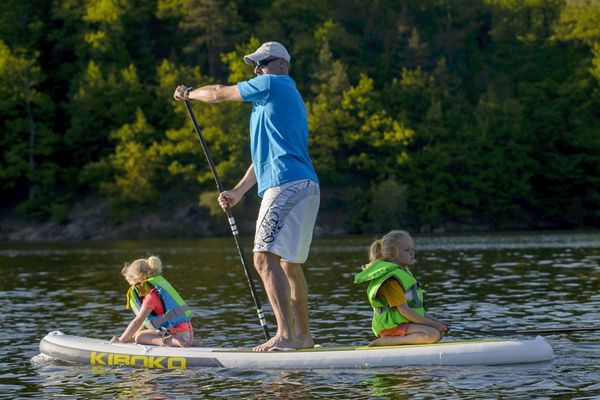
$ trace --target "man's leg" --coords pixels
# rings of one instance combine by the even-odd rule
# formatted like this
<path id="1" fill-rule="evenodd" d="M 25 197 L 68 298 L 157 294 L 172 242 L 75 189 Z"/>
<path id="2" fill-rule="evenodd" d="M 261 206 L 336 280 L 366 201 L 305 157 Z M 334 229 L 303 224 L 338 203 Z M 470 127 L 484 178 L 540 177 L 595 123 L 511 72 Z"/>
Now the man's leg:
<path id="1" fill-rule="evenodd" d="M 307 258 L 319 204 L 319 189 L 316 183 L 306 180 L 301 180 L 268 189 L 264 194 L 257 220 L 253 252 L 255 266 L 260 275 L 277 320 L 278 328 L 276 336 L 262 345 L 256 347 L 254 351 L 264 351 L 274 347 L 304 348 L 313 346 L 310 334 L 307 312 L 307 284 L 300 266 Z M 300 329 L 301 339 L 296 334 L 296 326 Z M 285 257 L 288 262 L 281 262 L 281 257 Z M 292 305 L 292 295 L 296 303 Z"/>
<path id="2" fill-rule="evenodd" d="M 290 285 L 287 277 L 283 269 L 280 264 L 280 257 L 270 252 L 254 252 L 254 264 L 263 282 L 264 287 L 273 310 L 276 320 L 278 326 L 276 335 L 266 342 L 254 348 L 253 351 L 267 351 L 273 347 L 290 348 L 298 348 L 299 344 L 296 339 L 294 325 L 290 296 Z"/>
<path id="3" fill-rule="evenodd" d="M 292 314 L 294 319 L 296 337 L 301 348 L 310 348 L 314 347 L 314 342 L 310 330 L 308 312 L 308 286 L 302 269 L 302 265 L 283 261 L 282 260 L 281 265 L 289 283 L 291 299 Z"/>

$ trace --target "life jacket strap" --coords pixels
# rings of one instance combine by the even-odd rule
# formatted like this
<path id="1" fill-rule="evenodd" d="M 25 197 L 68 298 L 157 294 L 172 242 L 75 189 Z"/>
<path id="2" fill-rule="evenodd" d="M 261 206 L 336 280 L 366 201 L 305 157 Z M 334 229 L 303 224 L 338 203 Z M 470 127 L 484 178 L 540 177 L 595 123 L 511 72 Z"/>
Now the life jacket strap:
<path id="1" fill-rule="evenodd" d="M 134 287 L 134 285 L 130 286 L 126 294 L 126 302 L 125 307 L 128 311 L 130 308 L 130 300 L 131 292 L 133 291 Z"/>
<path id="2" fill-rule="evenodd" d="M 405 296 L 408 306 L 412 308 L 420 308 L 424 306 L 424 305 L 423 301 L 419 298 L 418 291 L 418 284 L 416 284 L 407 289 Z"/>
<path id="3" fill-rule="evenodd" d="M 189 310 L 189 306 L 187 304 L 183 304 L 183 305 L 171 310 L 164 314 L 158 317 L 151 320 L 151 324 L 157 329 L 160 329 L 161 325 L 173 318 L 178 317 L 185 314 L 185 312 Z M 166 329 L 170 329 L 174 326 L 170 326 Z"/>
<path id="4" fill-rule="evenodd" d="M 407 302 L 408 306 L 412 308 L 422 308 L 424 305 L 424 303 L 417 298 L 416 300 L 408 301 Z"/>
<path id="5" fill-rule="evenodd" d="M 424 304 L 417 296 L 416 299 L 407 297 L 407 305 L 411 308 L 421 308 L 425 305 Z M 373 309 L 375 313 L 380 314 L 386 311 L 390 311 L 391 310 L 396 309 L 396 307 L 390 307 L 386 305 L 385 306 L 377 307 Z"/>

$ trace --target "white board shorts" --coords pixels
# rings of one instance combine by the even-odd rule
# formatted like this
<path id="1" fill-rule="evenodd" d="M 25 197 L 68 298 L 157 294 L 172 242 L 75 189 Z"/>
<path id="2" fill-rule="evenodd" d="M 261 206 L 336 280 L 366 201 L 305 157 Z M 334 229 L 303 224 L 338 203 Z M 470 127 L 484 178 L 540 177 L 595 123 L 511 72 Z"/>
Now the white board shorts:
<path id="1" fill-rule="evenodd" d="M 256 225 L 254 244 L 253 252 L 270 252 L 279 256 L 286 262 L 301 264 L 307 260 L 320 201 L 320 192 L 319 185 L 313 181 L 305 179 L 291 182 L 267 189 L 264 193 Z"/>

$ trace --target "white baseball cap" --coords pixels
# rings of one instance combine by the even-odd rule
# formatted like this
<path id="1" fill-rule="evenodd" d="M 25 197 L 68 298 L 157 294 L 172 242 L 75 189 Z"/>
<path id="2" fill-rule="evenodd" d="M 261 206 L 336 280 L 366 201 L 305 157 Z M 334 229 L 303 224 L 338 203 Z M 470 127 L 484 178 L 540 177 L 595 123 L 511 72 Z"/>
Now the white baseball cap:
<path id="1" fill-rule="evenodd" d="M 269 57 L 283 58 L 289 63 L 291 58 L 288 52 L 285 47 L 281 44 L 277 42 L 272 41 L 263 43 L 254 53 L 244 56 L 244 62 L 248 64 L 252 64 L 256 62 L 259 62 Z"/>

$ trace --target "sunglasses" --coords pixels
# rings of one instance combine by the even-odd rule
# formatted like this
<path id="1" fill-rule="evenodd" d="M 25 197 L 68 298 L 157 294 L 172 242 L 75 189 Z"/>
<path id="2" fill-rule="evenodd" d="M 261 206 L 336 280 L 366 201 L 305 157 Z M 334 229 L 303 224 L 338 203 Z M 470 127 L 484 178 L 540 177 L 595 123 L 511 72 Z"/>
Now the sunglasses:
<path id="1" fill-rule="evenodd" d="M 277 60 L 279 58 L 272 58 L 268 59 L 264 59 L 259 62 L 256 62 L 256 67 L 260 69 L 264 68 L 265 67 L 270 63 L 273 61 Z"/>

